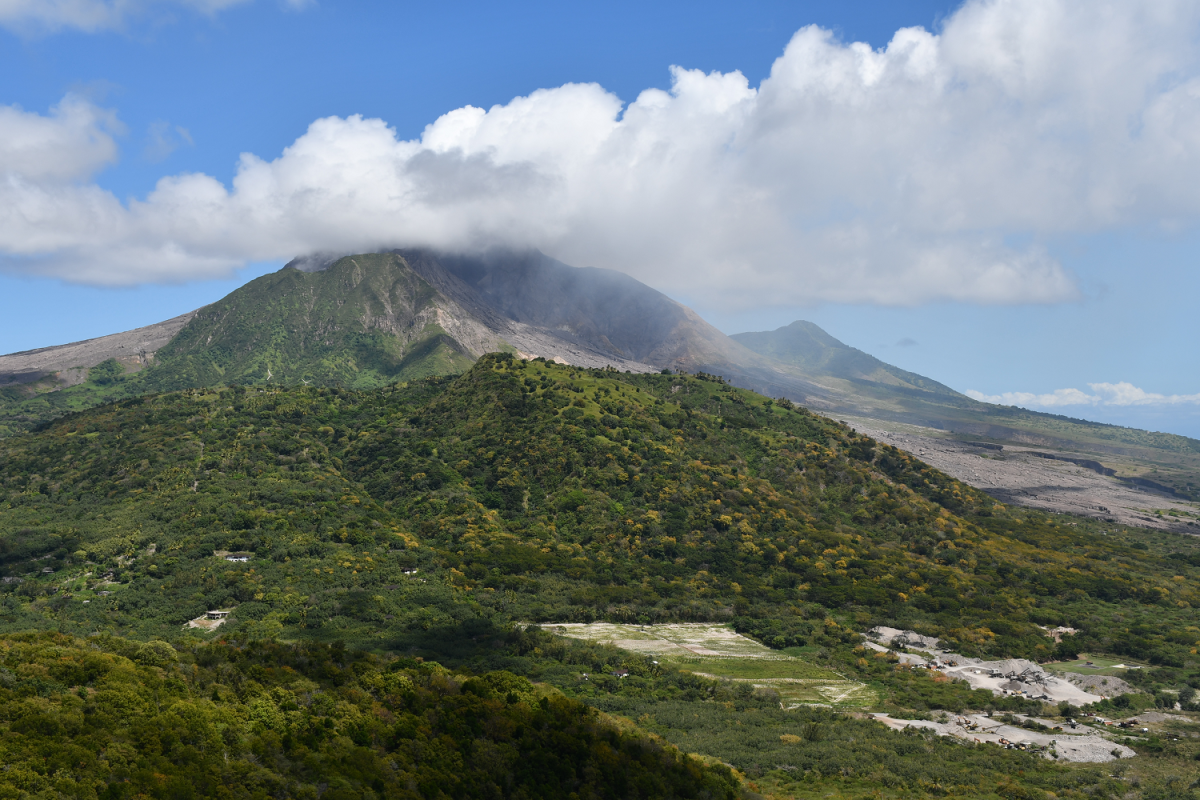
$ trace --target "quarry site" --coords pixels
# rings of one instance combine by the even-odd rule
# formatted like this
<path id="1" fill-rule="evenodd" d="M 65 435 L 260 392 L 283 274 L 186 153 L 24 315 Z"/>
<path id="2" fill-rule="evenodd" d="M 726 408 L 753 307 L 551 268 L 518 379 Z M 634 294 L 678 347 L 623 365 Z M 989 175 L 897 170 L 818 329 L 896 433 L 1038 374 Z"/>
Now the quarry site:
<path id="1" fill-rule="evenodd" d="M 1109 677 L 1105 686 L 1097 687 L 1092 676 L 1074 673 L 1052 674 L 1036 663 L 1023 659 L 1007 659 L 996 661 L 984 661 L 939 649 L 937 640 L 913 632 L 887 627 L 878 627 L 867 633 L 872 640 L 865 645 L 880 652 L 891 649 L 915 651 L 898 653 L 901 661 L 917 668 L 934 669 L 950 677 L 967 681 L 974 688 L 987 690 L 998 696 L 1018 695 L 1055 704 L 1066 701 L 1076 706 L 1091 704 L 1107 698 L 1135 690 L 1119 678 Z"/>
<path id="2" fill-rule="evenodd" d="M 1042 753 L 1046 757 L 1075 762 L 1103 762 L 1134 756 L 1136 751 L 1112 740 L 1111 736 L 1150 730 L 1143 726 L 1175 719 L 1171 715 L 1153 712 L 1127 720 L 1116 720 L 1095 716 L 1082 716 L 1068 725 L 1025 715 L 978 714 L 956 715 L 943 714 L 938 720 L 896 719 L 884 713 L 869 716 L 896 730 L 912 727 L 973 742 L 988 742 L 1007 747 Z M 988 661 L 967 657 L 940 649 L 937 640 L 914 632 L 881 626 L 869 631 L 867 646 L 876 651 L 895 651 L 902 662 L 916 668 L 935 669 L 950 677 L 967 681 L 973 688 L 990 690 L 997 695 L 1016 694 L 1054 704 L 1065 701 L 1080 706 L 1136 690 L 1119 678 L 1066 672 L 1056 676 L 1035 663 L 1022 659 Z M 1020 726 L 1022 722 L 1037 724 L 1035 729 Z"/>
<path id="3" fill-rule="evenodd" d="M 686 623 L 651 625 L 600 623 L 547 624 L 544 629 L 557 635 L 616 646 L 707 677 L 744 683 L 778 692 L 783 709 L 809 705 L 837 708 L 847 713 L 872 718 L 897 731 L 913 726 L 938 735 L 1040 753 L 1047 758 L 1077 762 L 1103 762 L 1134 756 L 1134 751 L 1111 738 L 1128 734 L 1131 721 L 1122 729 L 1117 721 L 1086 716 L 1067 724 L 1022 715 L 996 714 L 941 715 L 938 719 L 899 719 L 883 713 L 865 713 L 877 700 L 870 688 L 806 661 L 768 648 L 717 623 Z M 892 651 L 901 663 L 916 669 L 931 669 L 999 696 L 1018 695 L 1054 704 L 1065 701 L 1080 707 L 1135 689 L 1117 677 L 1071 673 L 1053 674 L 1035 663 L 1022 659 L 983 661 L 940 649 L 936 639 L 898 628 L 878 627 L 869 632 L 863 645 L 878 652 Z M 1169 715 L 1149 714 L 1137 723 L 1153 724 L 1168 719 Z"/>

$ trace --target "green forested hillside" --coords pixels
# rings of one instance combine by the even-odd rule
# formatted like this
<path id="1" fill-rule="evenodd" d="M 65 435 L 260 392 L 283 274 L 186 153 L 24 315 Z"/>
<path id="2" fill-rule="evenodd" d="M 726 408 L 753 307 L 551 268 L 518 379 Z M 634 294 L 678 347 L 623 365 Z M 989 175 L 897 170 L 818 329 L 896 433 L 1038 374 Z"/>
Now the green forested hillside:
<path id="1" fill-rule="evenodd" d="M 886 621 L 927 626 L 980 652 L 1043 656 L 1053 649 L 1034 624 L 1074 620 L 1089 631 L 1079 600 L 1133 604 L 1127 614 L 1182 619 L 1198 599 L 1193 581 L 1174 581 L 1176 566 L 1038 515 L 1001 509 L 991 499 L 907 456 L 819 417 L 701 376 L 638 376 L 488 356 L 462 378 L 420 381 L 401 389 L 359 393 L 331 389 L 197 390 L 125 401 L 61 420 L 45 431 L 3 442 L 5 569 L 31 585 L 9 583 L 9 619 L 43 614 L 83 632 L 106 618 L 123 630 L 159 635 L 210 608 L 244 601 L 240 618 L 274 630 L 378 630 L 377 617 L 396 612 L 389 593 L 368 596 L 348 615 L 327 594 L 331 585 L 362 592 L 411 568 L 434 571 L 388 592 L 444 592 L 490 610 L 536 620 L 689 620 L 765 616 L 795 618 L 810 605 L 841 610 L 854 628 Z M 112 570 L 113 593 L 90 604 L 36 596 L 36 586 L 66 579 L 29 573 L 45 556 L 50 569 L 94 573 L 69 592 Z M 1180 662 L 1186 652 L 1167 633 L 1147 643 L 1162 658 Z M 252 551 L 250 564 L 231 564 L 213 556 L 214 551 Z M 1119 632 L 1102 625 L 1093 632 L 1111 639 Z"/>
<path id="2" fill-rule="evenodd" d="M 373 388 L 403 379 L 458 373 L 468 368 L 474 358 L 439 325 L 438 293 L 398 257 L 390 254 L 366 254 L 341 259 L 318 274 L 286 269 L 261 277 L 196 313 L 196 317 L 156 356 L 158 363 L 147 372 L 140 389 L 152 391 L 231 384 L 313 384 Z"/>
<path id="3" fill-rule="evenodd" d="M 135 643 L 109 637 L 85 641 L 54 634 L 0 637 L 0 742 L 6 765 L 0 776 L 0 795 L 6 797 L 321 798 L 615 798 L 734 798 L 738 787 L 728 768 L 707 766 L 650 737 L 622 729 L 586 706 L 510 673 L 462 674 L 416 659 L 383 659 L 341 647 L 258 644 L 247 648 L 213 645 L 175 649 L 165 642 Z"/>
<path id="4" fill-rule="evenodd" d="M 804 797 L 1108 797 L 1125 791 L 1124 782 L 1101 765 L 1061 766 L 1032 754 L 889 731 L 877 723 L 813 708 L 785 713 L 765 694 L 624 660 L 612 649 L 573 645 L 537 632 L 510 631 L 489 659 L 550 682 L 536 684 L 505 669 L 452 670 L 419 658 L 383 656 L 325 644 L 142 643 L 105 636 L 79 639 L 52 633 L 0 636 L 0 742 L 7 768 L 0 772 L 0 795 L 7 797 L 174 798 L 210 797 L 435 798 L 661 798 Z M 636 671 L 628 681 L 595 681 L 581 691 L 577 671 L 622 663 Z M 665 738 L 739 762 L 744 772 L 679 753 Z M 580 696 L 568 699 L 552 682 Z"/>
<path id="5" fill-rule="evenodd" d="M 132 399 L 66 417 L 40 431 L 0 441 L 0 633 L 35 629 L 172 641 L 184 650 L 212 637 L 232 642 L 321 641 L 427 658 L 477 670 L 509 669 L 580 695 L 576 662 L 602 673 L 608 656 L 578 656 L 514 636 L 512 622 L 722 620 L 774 647 L 800 647 L 810 658 L 870 685 L 893 713 L 983 706 L 1026 708 L 1029 701 L 993 699 L 856 653 L 860 633 L 881 623 L 933 633 L 963 653 L 1039 659 L 1103 651 L 1157 665 L 1136 675 L 1149 703 L 1200 681 L 1195 620 L 1200 559 L 1190 538 L 1141 540 L 1140 533 L 1007 508 L 900 452 L 815 415 L 699 375 L 629 375 L 491 355 L 459 378 L 431 378 L 364 392 L 326 388 L 191 390 Z M 718 702 L 703 683 L 658 688 L 648 660 L 626 661 L 647 677 L 611 687 L 617 699 L 637 690 L 658 702 Z M 743 769 L 759 763 L 753 754 L 667 726 L 662 734 Z M 216 634 L 181 626 L 214 608 L 233 611 Z M 910 767 L 903 786 L 938 783 L 932 763 Z M 1079 630 L 1058 645 L 1037 626 L 1062 624 Z M 249 562 L 229 562 L 225 553 L 246 553 Z M 819 724 L 842 724 L 824 711 Z"/>

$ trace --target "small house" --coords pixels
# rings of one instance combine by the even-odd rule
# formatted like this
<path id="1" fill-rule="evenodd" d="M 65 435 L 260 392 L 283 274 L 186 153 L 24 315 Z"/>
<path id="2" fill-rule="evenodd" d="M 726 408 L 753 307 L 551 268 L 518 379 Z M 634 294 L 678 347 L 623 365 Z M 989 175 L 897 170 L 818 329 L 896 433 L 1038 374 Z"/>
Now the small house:
<path id="1" fill-rule="evenodd" d="M 215 610 L 211 610 L 206 613 L 206 618 L 209 620 L 222 620 L 228 617 L 230 611 Z"/>

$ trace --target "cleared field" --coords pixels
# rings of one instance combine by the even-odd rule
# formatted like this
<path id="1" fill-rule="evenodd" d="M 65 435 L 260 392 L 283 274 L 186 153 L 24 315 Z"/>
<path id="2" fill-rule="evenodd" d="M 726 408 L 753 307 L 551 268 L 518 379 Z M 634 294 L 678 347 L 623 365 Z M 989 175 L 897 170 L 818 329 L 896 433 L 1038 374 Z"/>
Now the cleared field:
<path id="1" fill-rule="evenodd" d="M 725 626 L 713 623 L 689 623 L 654 625 L 617 624 L 598 622 L 589 624 L 569 623 L 544 626 L 545 630 L 569 637 L 605 643 L 648 655 L 683 658 L 694 657 L 747 658 L 763 661 L 791 659 L 787 655 L 771 649 L 737 633 Z"/>
<path id="2" fill-rule="evenodd" d="M 774 690 L 785 708 L 806 704 L 853 707 L 866 707 L 876 702 L 876 695 L 869 687 L 805 660 L 771 649 L 720 624 L 706 623 L 651 625 L 646 626 L 605 623 L 573 624 L 546 625 L 545 630 L 567 637 L 608 644 L 655 658 L 663 663 L 704 676 L 718 679 L 750 683 L 756 687 Z"/>
<path id="3" fill-rule="evenodd" d="M 669 662 L 699 673 L 720 675 L 731 679 L 758 680 L 774 679 L 779 680 L 811 680 L 844 681 L 844 677 L 834 672 L 802 660 L 791 658 L 780 659 L 728 658 L 666 658 Z"/>
<path id="4" fill-rule="evenodd" d="M 1086 675 L 1095 675 L 1118 676 L 1125 674 L 1127 670 L 1144 668 L 1143 664 L 1127 660 L 1119 660 L 1113 657 L 1086 654 L 1082 654 L 1079 659 L 1067 662 L 1056 662 L 1045 664 L 1045 668 L 1054 672 L 1068 672 Z"/>

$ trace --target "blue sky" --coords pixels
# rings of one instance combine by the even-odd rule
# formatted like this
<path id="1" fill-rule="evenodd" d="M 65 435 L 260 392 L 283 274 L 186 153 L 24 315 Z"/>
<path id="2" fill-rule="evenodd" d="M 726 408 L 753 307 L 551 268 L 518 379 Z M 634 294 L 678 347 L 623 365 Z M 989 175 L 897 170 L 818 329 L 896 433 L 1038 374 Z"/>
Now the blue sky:
<path id="1" fill-rule="evenodd" d="M 145 325 L 208 303 L 308 247 L 502 240 L 533 244 L 571 263 L 619 268 L 693 306 L 726 332 L 772 328 L 803 317 L 882 359 L 985 397 L 1087 418 L 1200 436 L 1200 359 L 1195 348 L 1200 159 L 1196 13 L 1185 3 L 1116 4 L 1021 0 L 967 3 L 436 4 L 203 0 L 19 2 L 0 8 L 0 223 L 0 352 L 28 349 Z"/>

